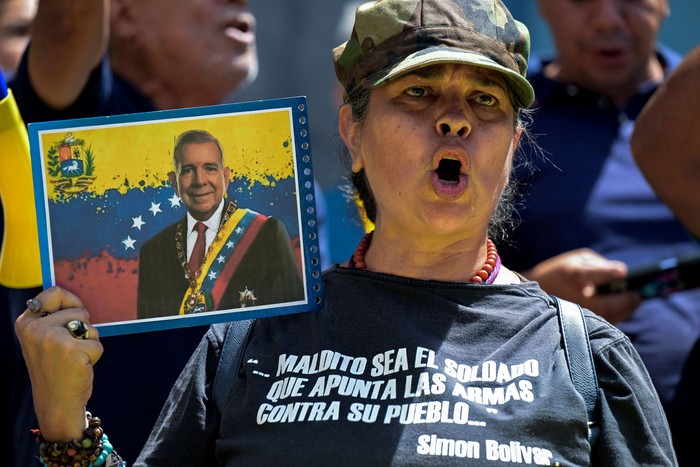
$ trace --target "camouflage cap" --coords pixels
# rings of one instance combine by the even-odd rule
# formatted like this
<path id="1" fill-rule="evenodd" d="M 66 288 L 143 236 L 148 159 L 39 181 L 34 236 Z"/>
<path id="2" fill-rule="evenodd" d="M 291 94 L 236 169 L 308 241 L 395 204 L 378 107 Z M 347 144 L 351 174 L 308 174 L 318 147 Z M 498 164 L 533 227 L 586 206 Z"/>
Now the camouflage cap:
<path id="1" fill-rule="evenodd" d="M 444 63 L 460 63 L 483 67 L 498 71 L 506 78 L 519 104 L 526 108 L 534 101 L 534 90 L 525 77 L 530 49 L 529 32 L 525 25 L 514 19 L 501 0 L 379 0 L 365 3 L 358 7 L 351 38 L 333 50 L 333 55 L 336 73 L 347 94 L 359 86 L 371 88 L 377 87 L 407 72 L 433 64 Z"/>

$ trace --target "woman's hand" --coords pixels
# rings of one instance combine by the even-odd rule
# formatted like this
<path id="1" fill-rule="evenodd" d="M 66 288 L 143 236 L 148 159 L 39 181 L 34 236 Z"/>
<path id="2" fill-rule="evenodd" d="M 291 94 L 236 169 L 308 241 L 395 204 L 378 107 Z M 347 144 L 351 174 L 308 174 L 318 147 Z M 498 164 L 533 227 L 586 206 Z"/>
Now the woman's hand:
<path id="1" fill-rule="evenodd" d="M 622 262 L 609 260 L 589 249 L 584 248 L 570 251 L 556 256 L 542 262 L 529 271 L 523 273 L 527 278 L 538 282 L 545 291 L 555 296 L 575 302 L 597 313 L 611 323 L 627 320 L 641 303 L 641 298 L 637 292 L 624 292 L 606 295 L 597 295 L 595 286 L 625 277 L 627 273 L 627 266 Z"/>
<path id="2" fill-rule="evenodd" d="M 89 324 L 89 315 L 78 297 L 58 287 L 53 287 L 39 293 L 31 305 L 15 322 L 15 330 L 20 342 L 31 381 L 35 409 L 43 437 L 50 441 L 65 441 L 81 438 L 86 425 L 85 408 L 92 392 L 94 372 L 93 365 L 99 360 L 103 351 L 97 329 Z M 87 339 L 75 337 L 66 326 L 72 319 L 85 323 L 88 333 Z"/>

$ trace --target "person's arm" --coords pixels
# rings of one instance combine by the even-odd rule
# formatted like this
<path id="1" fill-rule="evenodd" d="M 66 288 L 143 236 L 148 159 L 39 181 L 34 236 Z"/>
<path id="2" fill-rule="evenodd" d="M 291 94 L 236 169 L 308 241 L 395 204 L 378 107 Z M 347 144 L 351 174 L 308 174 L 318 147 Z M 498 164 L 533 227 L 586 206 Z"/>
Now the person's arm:
<path id="1" fill-rule="evenodd" d="M 35 18 L 31 42 L 28 53 L 28 72 L 33 87 L 37 95 L 50 107 L 56 109 L 66 108 L 75 101 L 85 86 L 91 72 L 101 61 L 107 49 L 109 34 L 109 0 L 41 0 Z"/>
<path id="2" fill-rule="evenodd" d="M 700 123 L 697 117 L 697 113 L 700 106 L 700 46 L 690 53 L 648 102 L 637 120 L 631 142 L 633 155 L 645 176 L 658 195 L 675 213 L 678 217 L 695 235 L 700 237 L 700 197 L 698 193 L 700 189 Z"/>

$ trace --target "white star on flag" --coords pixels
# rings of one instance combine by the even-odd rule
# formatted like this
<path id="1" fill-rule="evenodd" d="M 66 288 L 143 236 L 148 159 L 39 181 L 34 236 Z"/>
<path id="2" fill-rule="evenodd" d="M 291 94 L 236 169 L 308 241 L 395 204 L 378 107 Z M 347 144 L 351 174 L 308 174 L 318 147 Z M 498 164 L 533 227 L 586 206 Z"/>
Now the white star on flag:
<path id="1" fill-rule="evenodd" d="M 223 255 L 219 255 L 216 260 L 219 264 L 224 263 L 225 261 L 225 257 Z"/>
<path id="2" fill-rule="evenodd" d="M 168 199 L 171 208 L 179 207 L 181 199 L 175 194 L 173 194 L 171 198 Z"/>
<path id="3" fill-rule="evenodd" d="M 121 242 L 124 244 L 125 250 L 131 249 L 135 249 L 134 246 L 136 240 L 131 238 L 130 236 L 126 236 L 128 237 Z"/>
<path id="4" fill-rule="evenodd" d="M 217 273 L 213 271 L 210 271 L 208 275 L 208 278 L 211 280 L 215 280 L 217 277 Z"/>
<path id="5" fill-rule="evenodd" d="M 137 216 L 139 217 L 132 218 L 133 223 L 132 228 L 137 228 L 135 229 L 141 230 L 141 227 L 146 224 L 145 223 L 142 219 L 142 216 Z"/>
<path id="6" fill-rule="evenodd" d="M 226 244 L 226 248 L 230 249 L 234 247 L 234 245 L 235 245 L 233 241 L 229 240 Z"/>
<path id="7" fill-rule="evenodd" d="M 243 232 L 243 230 L 241 227 L 237 227 L 235 230 L 236 234 L 240 234 L 239 235 Z"/>
<path id="8" fill-rule="evenodd" d="M 152 212 L 153 216 L 156 216 L 157 213 L 162 212 L 160 208 L 160 203 L 155 203 L 153 202 L 152 201 L 150 209 L 148 210 Z"/>

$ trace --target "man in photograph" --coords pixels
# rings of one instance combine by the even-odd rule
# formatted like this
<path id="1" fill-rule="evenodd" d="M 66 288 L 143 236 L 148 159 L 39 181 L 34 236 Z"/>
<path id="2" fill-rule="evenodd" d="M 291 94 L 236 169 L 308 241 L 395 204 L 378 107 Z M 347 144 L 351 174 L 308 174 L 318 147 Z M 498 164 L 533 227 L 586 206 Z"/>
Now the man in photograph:
<path id="1" fill-rule="evenodd" d="M 222 146 L 214 136 L 204 130 L 188 130 L 177 137 L 173 153 L 174 169 L 169 175 L 172 186 L 186 208 L 187 214 L 177 222 L 161 231 L 143 245 L 139 257 L 139 269 L 137 314 L 139 319 L 298 301 L 304 299 L 304 290 L 300 270 L 289 236 L 281 221 L 237 206 L 235 202 L 225 199 L 230 179 L 230 168 L 225 166 Z"/>

